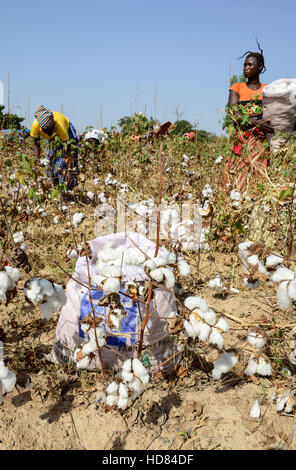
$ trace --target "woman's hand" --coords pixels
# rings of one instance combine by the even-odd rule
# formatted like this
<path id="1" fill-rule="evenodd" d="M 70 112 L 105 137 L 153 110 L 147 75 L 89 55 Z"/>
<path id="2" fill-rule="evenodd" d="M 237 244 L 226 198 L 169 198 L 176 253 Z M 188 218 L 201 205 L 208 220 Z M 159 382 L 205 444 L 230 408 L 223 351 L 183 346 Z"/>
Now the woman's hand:
<path id="1" fill-rule="evenodd" d="M 266 134 L 272 134 L 274 133 L 274 129 L 271 127 L 270 122 L 271 121 L 261 119 L 255 120 L 256 119 L 251 119 L 253 125 L 260 129 L 260 130 Z"/>

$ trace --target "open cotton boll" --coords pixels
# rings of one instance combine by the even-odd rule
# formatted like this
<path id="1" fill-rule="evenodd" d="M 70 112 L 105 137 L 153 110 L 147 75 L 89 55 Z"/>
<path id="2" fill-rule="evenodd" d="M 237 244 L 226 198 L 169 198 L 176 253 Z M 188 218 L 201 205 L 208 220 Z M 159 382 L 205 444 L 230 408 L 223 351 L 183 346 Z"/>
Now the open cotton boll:
<path id="1" fill-rule="evenodd" d="M 42 290 L 42 294 L 50 297 L 51 296 L 55 295 L 55 291 L 54 288 L 53 283 L 45 279 L 40 279 L 39 282 L 41 286 Z"/>
<path id="2" fill-rule="evenodd" d="M 114 406 L 117 403 L 118 397 L 113 395 L 107 395 L 106 402 L 106 404 L 110 406 Z"/>
<path id="3" fill-rule="evenodd" d="M 277 302 L 278 307 L 281 309 L 286 309 L 292 306 L 292 300 L 288 293 L 288 281 L 284 281 L 279 285 L 276 296 Z"/>
<path id="4" fill-rule="evenodd" d="M 202 324 L 200 328 L 200 331 L 198 336 L 199 340 L 205 342 L 208 338 L 211 328 L 208 324 L 202 322 Z"/>
<path id="5" fill-rule="evenodd" d="M 95 199 L 94 198 L 94 193 L 90 191 L 87 192 L 87 197 L 91 200 Z"/>
<path id="6" fill-rule="evenodd" d="M 78 254 L 76 250 L 74 249 L 70 249 L 68 250 L 67 251 L 67 257 L 70 259 L 74 259 L 78 258 Z"/>
<path id="7" fill-rule="evenodd" d="M 95 341 L 89 341 L 89 342 L 84 345 L 83 344 L 82 351 L 85 355 L 89 355 L 91 353 L 95 353 L 93 352 L 97 351 L 97 346 Z"/>
<path id="8" fill-rule="evenodd" d="M 121 375 L 121 376 L 124 381 L 128 383 L 133 381 L 134 380 L 134 376 L 133 373 L 128 371 L 122 370 Z"/>
<path id="9" fill-rule="evenodd" d="M 21 272 L 16 268 L 14 268 L 10 266 L 5 266 L 5 270 L 9 278 L 15 283 L 17 283 L 20 278 L 21 274 Z"/>
<path id="10" fill-rule="evenodd" d="M 167 261 L 167 257 L 165 256 L 158 255 L 160 256 L 155 257 L 153 260 L 156 265 L 157 268 L 162 267 L 168 264 Z"/>
<path id="11" fill-rule="evenodd" d="M 184 302 L 185 307 L 189 309 L 191 311 L 197 308 L 202 312 L 206 312 L 208 310 L 208 306 L 205 300 L 200 297 L 196 296 L 189 296 L 191 297 L 187 297 Z"/>
<path id="12" fill-rule="evenodd" d="M 220 379 L 223 373 L 226 373 L 234 367 L 238 360 L 237 355 L 233 352 L 226 352 L 217 360 L 213 363 L 214 367 L 212 370 L 212 375 L 216 380 Z"/>
<path id="13" fill-rule="evenodd" d="M 221 350 L 223 349 L 224 341 L 223 337 L 219 331 L 215 328 L 212 328 L 212 330 L 208 340 L 209 344 L 213 344 L 218 346 L 219 350 Z"/>
<path id="14" fill-rule="evenodd" d="M 118 409 L 122 409 L 123 410 L 127 408 L 128 404 L 128 398 L 125 398 L 119 397 L 117 404 Z"/>
<path id="15" fill-rule="evenodd" d="M 75 228 L 77 228 L 79 224 L 80 225 L 84 218 L 84 214 L 82 213 L 76 213 L 73 215 L 72 222 L 73 224 Z"/>
<path id="16" fill-rule="evenodd" d="M 111 279 L 107 279 L 104 283 L 104 291 L 106 294 L 113 293 L 118 293 L 120 290 L 120 283 L 119 279 L 115 278 L 109 278 Z"/>
<path id="17" fill-rule="evenodd" d="M 293 300 L 296 300 L 296 281 L 293 280 L 288 283 L 288 293 L 289 297 Z"/>
<path id="18" fill-rule="evenodd" d="M 247 260 L 248 263 L 255 266 L 258 265 L 259 261 L 258 255 L 252 255 L 248 257 Z"/>
<path id="19" fill-rule="evenodd" d="M 137 395 L 139 395 L 141 394 L 143 390 L 141 382 L 138 378 L 134 377 L 132 381 L 128 382 L 128 384 L 127 384 L 129 389 L 134 390 L 134 393 L 135 391 Z"/>
<path id="20" fill-rule="evenodd" d="M 24 241 L 24 237 L 23 232 L 19 231 L 21 232 L 17 232 L 13 234 L 13 239 L 15 244 L 20 243 L 22 243 Z"/>
<path id="21" fill-rule="evenodd" d="M 229 326 L 228 324 L 224 318 L 220 318 L 216 324 L 215 323 L 215 328 L 219 328 L 220 329 L 224 332 L 227 332 L 229 330 Z"/>
<path id="22" fill-rule="evenodd" d="M 125 384 L 121 383 L 119 385 L 119 394 L 120 398 L 124 399 L 128 398 L 129 394 L 128 396 L 128 388 Z"/>
<path id="23" fill-rule="evenodd" d="M 174 287 L 175 283 L 175 278 L 174 274 L 172 270 L 167 268 L 159 268 L 162 272 L 165 278 L 165 286 L 169 289 Z"/>
<path id="24" fill-rule="evenodd" d="M 216 314 L 213 310 L 209 308 L 206 312 L 200 312 L 200 316 L 211 326 L 215 325 L 217 318 Z"/>
<path id="25" fill-rule="evenodd" d="M 248 376 L 252 376 L 256 374 L 257 370 L 257 364 L 254 359 L 254 355 L 251 355 L 249 359 L 248 364 L 244 371 L 244 374 Z"/>
<path id="26" fill-rule="evenodd" d="M 117 383 L 113 381 L 112 384 L 111 382 L 107 388 L 107 394 L 112 395 L 116 395 L 118 391 L 119 387 Z"/>
<path id="27" fill-rule="evenodd" d="M 112 264 L 113 265 L 103 263 L 99 263 L 96 265 L 96 269 L 98 273 L 99 274 L 106 277 L 107 278 L 117 278 L 121 276 L 122 272 L 120 265 L 116 265 Z"/>
<path id="28" fill-rule="evenodd" d="M 125 361 L 122 366 L 122 370 L 126 371 L 127 372 L 131 372 L 131 365 L 132 367 L 131 359 L 129 359 Z"/>
<path id="29" fill-rule="evenodd" d="M 24 288 L 24 293 L 26 297 L 34 303 L 37 303 L 43 300 L 42 287 L 38 279 L 33 279 L 26 285 L 28 286 Z M 1 271 L 0 274 L 1 276 Z"/>
<path id="30" fill-rule="evenodd" d="M 76 367 L 79 369 L 86 369 L 89 365 L 91 361 L 89 357 L 90 356 L 86 356 L 86 357 L 82 359 L 76 363 Z"/>
<path id="31" fill-rule="evenodd" d="M 16 376 L 9 368 L 5 366 L 3 361 L 0 361 L 0 381 L 2 384 L 3 389 L 4 393 L 6 393 L 11 392 L 15 385 L 16 381 Z M 0 386 L 1 388 L 1 383 Z"/>
<path id="32" fill-rule="evenodd" d="M 223 289 L 223 284 L 219 275 L 217 275 L 216 278 L 212 279 L 208 282 L 208 286 L 213 289 Z"/>
<path id="33" fill-rule="evenodd" d="M 162 269 L 158 268 L 150 272 L 150 274 L 151 278 L 158 282 L 162 282 L 163 280 L 164 275 Z"/>
<path id="34" fill-rule="evenodd" d="M 141 379 L 141 377 L 147 375 L 147 370 L 139 359 L 135 358 L 132 361 L 132 368 L 135 375 L 136 376 Z"/>
<path id="35" fill-rule="evenodd" d="M 277 266 L 282 264 L 284 260 L 284 258 L 276 255 L 271 255 L 266 258 L 265 265 L 268 268 L 273 268 Z"/>
<path id="36" fill-rule="evenodd" d="M 259 357 L 259 359 L 257 367 L 257 373 L 260 375 L 265 376 L 269 376 L 273 373 L 272 372 L 271 366 L 269 362 L 265 361 L 263 357 Z"/>
<path id="37" fill-rule="evenodd" d="M 143 267 L 146 268 L 151 271 L 152 269 L 152 271 L 156 269 L 157 268 L 156 264 L 153 259 L 148 259 L 148 260 L 144 262 Z"/>
<path id="38" fill-rule="evenodd" d="M 259 400 L 256 400 L 250 412 L 250 417 L 253 418 L 259 418 L 261 413 L 260 408 L 258 401 Z"/>
<path id="39" fill-rule="evenodd" d="M 183 323 L 183 324 L 185 331 L 189 337 L 195 338 L 197 335 L 194 330 L 193 326 L 192 325 L 188 320 L 184 320 Z"/>
<path id="40" fill-rule="evenodd" d="M 289 269 L 284 267 L 280 267 L 272 274 L 271 279 L 273 282 L 280 283 L 284 281 L 294 280 L 294 272 Z"/>
<path id="41" fill-rule="evenodd" d="M 191 274 L 191 268 L 189 264 L 182 258 L 178 258 L 177 265 L 179 272 L 181 276 L 187 276 Z"/>
<path id="42" fill-rule="evenodd" d="M 250 329 L 248 333 L 248 339 L 249 343 L 259 349 L 263 348 L 266 342 L 265 336 L 263 330 L 262 332 L 255 328 L 254 329 Z"/>
<path id="43" fill-rule="evenodd" d="M 243 242 L 238 245 L 239 255 L 242 261 L 244 261 L 250 254 L 248 250 L 254 243 L 255 242 L 250 241 L 246 241 L 244 242 Z"/>

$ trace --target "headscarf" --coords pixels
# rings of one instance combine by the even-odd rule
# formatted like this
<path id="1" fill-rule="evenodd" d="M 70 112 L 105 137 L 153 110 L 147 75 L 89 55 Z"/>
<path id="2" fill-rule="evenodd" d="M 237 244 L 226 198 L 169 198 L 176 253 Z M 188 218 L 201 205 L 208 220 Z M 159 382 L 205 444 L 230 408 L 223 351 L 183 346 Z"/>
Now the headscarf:
<path id="1" fill-rule="evenodd" d="M 54 120 L 53 113 L 42 105 L 41 105 L 36 108 L 35 115 L 34 115 L 38 122 L 41 128 L 45 131 L 49 128 L 54 124 Z"/>

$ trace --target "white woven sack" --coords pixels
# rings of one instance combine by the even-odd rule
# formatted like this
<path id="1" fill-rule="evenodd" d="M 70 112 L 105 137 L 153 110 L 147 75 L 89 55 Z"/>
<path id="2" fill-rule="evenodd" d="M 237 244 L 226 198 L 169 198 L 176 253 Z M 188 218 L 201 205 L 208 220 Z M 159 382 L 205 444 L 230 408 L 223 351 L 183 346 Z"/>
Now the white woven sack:
<path id="1" fill-rule="evenodd" d="M 283 78 L 283 79 L 276 80 L 263 88 L 262 94 L 263 114 L 263 119 L 271 121 L 271 125 L 275 131 L 280 131 L 284 134 L 291 134 L 294 130 L 296 122 L 296 79 L 287 79 Z M 278 151 L 280 147 L 287 142 L 288 137 L 284 135 L 279 137 L 272 135 L 268 135 L 267 137 L 271 146 L 274 151 Z"/>
<path id="2" fill-rule="evenodd" d="M 66 364 L 73 356 L 73 352 L 85 340 L 85 336 L 80 327 L 80 320 L 92 311 L 89 299 L 88 278 L 86 256 L 78 258 L 73 278 L 85 285 L 85 287 L 71 279 L 66 286 L 67 302 L 61 311 L 56 330 L 56 339 L 51 352 L 46 358 L 54 363 Z M 171 291 L 159 288 L 154 290 L 154 298 L 150 304 L 150 312 L 155 318 L 150 318 L 145 329 L 144 344 L 144 352 L 148 354 L 150 364 L 154 366 L 158 365 L 165 361 L 168 353 L 172 348 L 172 338 L 165 329 L 166 319 L 161 317 L 167 317 L 170 312 L 177 309 Z M 128 314 L 126 320 L 123 321 L 122 336 L 108 336 L 108 325 L 104 325 L 107 332 L 107 345 L 102 349 L 103 366 L 108 368 L 120 366 L 125 358 L 135 357 L 142 320 L 145 314 L 145 305 L 133 302 L 123 295 L 121 300 Z M 89 262 L 90 276 L 94 275 L 94 269 L 96 261 L 96 253 L 104 248 L 105 244 L 112 242 L 115 248 L 123 245 L 126 249 L 135 246 L 130 239 L 150 257 L 154 257 L 155 244 L 142 235 L 134 232 L 118 233 L 97 238 L 89 242 L 92 252 L 92 258 Z M 144 281 L 147 277 L 142 268 L 135 266 L 126 266 L 122 265 L 124 277 L 121 291 L 124 291 L 124 284 L 127 280 Z M 96 300 L 105 294 L 100 291 L 91 291 L 93 303 L 96 306 Z M 93 360 L 88 368 L 90 370 L 100 366 L 98 358 Z M 103 308 L 95 306 L 95 312 Z M 163 251 L 160 247 L 159 254 Z"/>

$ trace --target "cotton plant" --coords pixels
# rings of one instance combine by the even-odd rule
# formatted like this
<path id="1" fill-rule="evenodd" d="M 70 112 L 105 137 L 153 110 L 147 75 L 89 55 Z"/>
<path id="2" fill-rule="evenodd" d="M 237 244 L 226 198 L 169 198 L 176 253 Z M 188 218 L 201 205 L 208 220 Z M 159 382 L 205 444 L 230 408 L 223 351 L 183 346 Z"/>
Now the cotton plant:
<path id="1" fill-rule="evenodd" d="M 130 398 L 132 401 L 142 394 L 144 390 L 144 385 L 148 383 L 150 379 L 149 373 L 141 361 L 136 358 L 126 360 L 123 364 L 120 371 L 116 377 L 121 381 L 118 383 L 114 381 L 108 386 L 106 391 L 107 393 L 105 403 L 111 407 L 115 406 L 119 409 L 127 409 Z"/>
<path id="2" fill-rule="evenodd" d="M 64 289 L 59 285 L 51 281 L 41 278 L 33 278 L 33 279 L 26 281 L 24 288 L 24 294 L 27 299 L 34 304 L 39 306 L 43 317 L 47 319 L 51 317 L 54 312 L 58 312 L 66 303 L 67 299 Z"/>
<path id="3" fill-rule="evenodd" d="M 21 274 L 19 270 L 10 266 L 5 266 L 4 270 L 0 272 L 0 301 L 2 301 L 6 302 L 7 300 L 7 292 L 14 290 L 17 286 L 17 284 L 21 276 Z"/>

